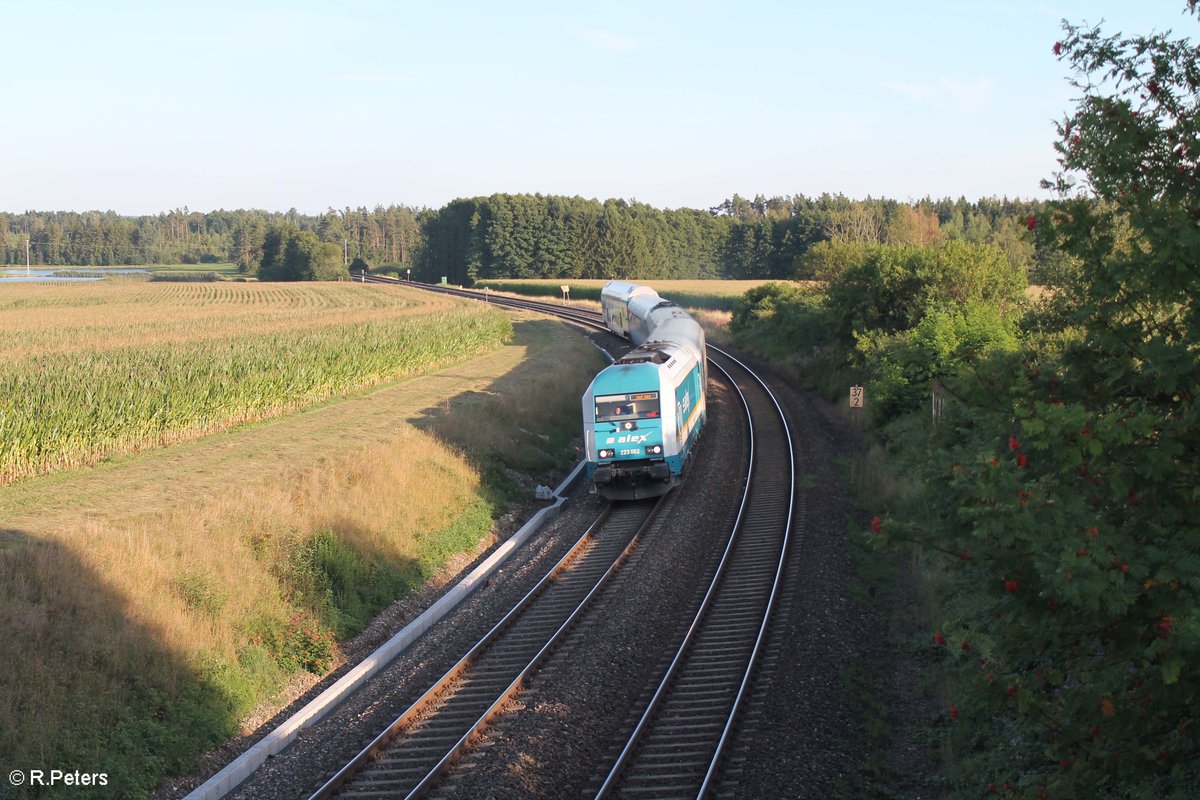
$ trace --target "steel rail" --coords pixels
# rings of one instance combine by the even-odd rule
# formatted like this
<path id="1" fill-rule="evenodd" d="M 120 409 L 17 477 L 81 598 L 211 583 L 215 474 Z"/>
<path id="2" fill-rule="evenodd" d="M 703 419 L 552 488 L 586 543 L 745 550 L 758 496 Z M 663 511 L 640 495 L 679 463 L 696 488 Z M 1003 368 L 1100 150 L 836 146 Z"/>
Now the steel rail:
<path id="1" fill-rule="evenodd" d="M 596 595 L 605 587 L 636 546 L 642 533 L 649 527 L 662 503 L 661 497 L 655 503 L 650 515 L 600 579 L 515 678 L 510 683 L 487 710 L 415 788 L 406 796 L 405 800 L 414 800 L 424 794 L 449 766 L 451 762 L 466 750 L 470 739 L 487 725 L 507 701 L 516 696 L 529 677 L 538 669 L 549 653 L 561 640 L 591 603 Z"/>
<path id="2" fill-rule="evenodd" d="M 597 793 L 596 798 L 606 798 L 617 790 L 619 782 L 626 779 L 629 766 L 648 739 L 652 727 L 658 724 L 668 699 L 685 702 L 686 691 L 679 689 L 677 681 L 685 669 L 693 665 L 692 657 L 702 632 L 717 614 L 719 604 L 727 598 L 725 607 L 740 607 L 745 601 L 742 595 L 753 592 L 743 579 L 731 587 L 726 579 L 734 553 L 746 540 L 745 530 L 751 527 L 744 512 L 760 478 L 758 464 L 762 448 L 756 448 L 750 457 L 754 463 L 730 541 L 690 627 L 646 708 Z M 738 360 L 714 348 L 753 378 L 774 407 L 787 447 L 787 504 L 770 586 L 758 617 L 757 629 L 734 685 L 710 680 L 705 685 L 705 698 L 701 713 L 693 715 L 689 708 L 688 725 L 694 729 L 705 727 L 698 721 L 717 716 L 726 687 L 734 693 L 724 713 L 715 722 L 721 729 L 709 756 L 700 761 L 697 776 L 702 775 L 692 790 L 681 790 L 677 796 L 703 797 L 710 791 L 750 682 L 754 674 L 781 582 L 789 544 L 794 511 L 795 466 L 790 431 L 778 402 L 762 380 Z M 658 780 L 689 781 L 683 759 L 670 759 L 671 771 L 664 778 L 659 764 L 646 766 L 644 780 L 653 782 Z M 717 648 L 723 652 L 734 650 L 727 658 L 737 660 L 740 647 L 737 642 L 729 643 L 727 637 Z M 744 392 L 738 386 L 738 394 L 749 417 L 754 416 Z M 694 747 L 702 752 L 709 735 L 701 731 Z M 713 365 L 726 374 L 734 386 L 738 384 L 725 368 L 714 360 Z M 762 547 L 753 537 L 743 549 Z M 665 796 L 671 786 L 662 788 L 659 796 Z M 752 446 L 761 438 L 752 433 Z M 703 672 L 702 666 L 692 670 Z M 705 679 L 702 673 L 696 680 Z"/>
<path id="3" fill-rule="evenodd" d="M 520 616 L 530 609 L 549 584 L 565 571 L 609 520 L 614 507 L 608 506 L 571 548 L 506 615 L 450 669 L 319 789 L 309 799 L 322 800 L 331 796 L 367 767 L 369 763 L 383 752 L 390 742 L 422 717 L 436 718 L 434 707 L 450 686 L 459 681 L 489 648 L 493 647 Z M 661 498 L 647 512 L 633 535 L 604 573 L 539 649 L 534 657 L 506 684 L 503 691 L 454 743 L 451 747 L 404 797 L 415 798 L 428 788 L 452 761 L 465 750 L 471 738 L 491 720 L 506 701 L 522 686 L 552 648 L 624 562 L 661 507 Z"/>
<path id="4" fill-rule="evenodd" d="M 525 596 L 448 670 L 387 727 L 315 792 L 311 795 L 310 800 L 323 800 L 328 797 L 369 760 L 379 753 L 394 736 L 422 713 L 442 690 L 460 676 L 479 655 L 525 607 L 553 579 L 587 542 L 595 529 L 602 525 L 611 511 L 610 507 L 605 509 L 576 542 Z"/>
<path id="5" fill-rule="evenodd" d="M 597 794 L 598 798 L 606 797 L 610 793 L 633 752 L 634 748 L 666 694 L 670 682 L 676 673 L 690 644 L 698 629 L 727 565 L 741 525 L 749 499 L 754 473 L 755 441 L 753 419 L 743 393 L 724 369 L 714 364 L 729 379 L 729 383 L 737 392 L 746 413 L 749 429 L 748 441 L 750 449 L 748 459 L 750 466 L 736 517 L 732 527 L 733 533 L 728 540 L 714 575 L 702 600 L 699 608 L 659 685 Z"/>
<path id="6" fill-rule="evenodd" d="M 715 351 L 738 364 L 759 384 L 776 409 L 783 426 L 788 453 L 788 462 L 791 466 L 790 484 L 793 488 L 789 493 L 788 520 L 780 550 L 781 554 L 777 564 L 769 597 L 752 651 L 726 722 L 697 797 L 704 798 L 711 788 L 722 756 L 731 737 L 734 724 L 753 677 L 768 632 L 768 628 L 784 577 L 784 573 L 795 515 L 795 454 L 791 430 L 785 414 L 776 397 L 759 375 L 727 351 L 714 347 Z"/>

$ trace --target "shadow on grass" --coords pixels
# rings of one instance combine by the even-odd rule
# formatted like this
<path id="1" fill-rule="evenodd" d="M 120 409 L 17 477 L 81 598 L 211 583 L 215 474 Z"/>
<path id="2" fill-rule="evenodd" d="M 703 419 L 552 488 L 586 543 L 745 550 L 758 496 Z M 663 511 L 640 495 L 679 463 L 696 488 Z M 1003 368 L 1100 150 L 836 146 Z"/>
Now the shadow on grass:
<path id="1" fill-rule="evenodd" d="M 0 664 L 0 798 L 83 797 L 143 798 L 165 772 L 179 772 L 192 767 L 196 754 L 233 734 L 238 698 L 170 653 L 157 630 L 134 619 L 124 598 L 117 595 L 94 570 L 61 545 L 18 530 L 0 530 L 0 639 L 4 644 Z M 31 785 L 30 770 L 43 770 L 47 783 L 53 771 L 105 774 L 104 786 Z M 23 785 L 14 786 L 9 773 L 23 770 Z"/>
<path id="2" fill-rule="evenodd" d="M 480 471 L 486 499 L 497 512 L 532 497 L 533 484 L 570 468 L 579 455 L 577 441 L 582 434 L 581 398 L 589 382 L 606 362 L 584 337 L 565 332 L 560 323 L 544 320 L 514 322 L 514 344 L 528 348 L 529 355 L 513 369 L 495 379 L 484 391 L 466 391 L 436 406 L 425 409 L 410 422 L 467 455 Z"/>
<path id="3" fill-rule="evenodd" d="M 420 542 L 416 558 L 402 556 L 379 542 L 378 533 L 349 518 L 332 517 L 325 520 L 323 529 L 311 537 L 289 560 L 281 580 L 294 595 L 293 602 L 314 614 L 343 641 L 364 629 L 377 614 L 396 600 L 421 587 L 436 572 L 448 555 L 474 546 L 479 537 L 479 528 L 485 530 L 490 521 L 481 507 L 472 518 L 470 511 L 445 528 L 426 532 Z"/>

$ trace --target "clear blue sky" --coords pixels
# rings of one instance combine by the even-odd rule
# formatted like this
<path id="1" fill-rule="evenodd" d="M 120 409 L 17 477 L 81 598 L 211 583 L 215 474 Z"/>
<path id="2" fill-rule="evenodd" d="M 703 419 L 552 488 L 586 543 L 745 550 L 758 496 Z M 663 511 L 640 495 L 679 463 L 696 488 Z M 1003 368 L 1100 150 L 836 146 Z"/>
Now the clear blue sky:
<path id="1" fill-rule="evenodd" d="M 452 2 L 207 0 L 203 2 L 83 2 L 0 0 L 5 35 L 0 38 L 0 211 L 112 209 L 125 214 L 246 207 L 316 213 L 332 207 L 402 204 L 439 207 L 453 198 L 507 191 L 636 199 L 660 207 L 710 207 L 731 196 L 843 193 L 852 197 L 1045 196 L 1037 182 L 1054 170 L 1053 122 L 1073 106 L 1066 67 L 1051 54 L 1063 20 L 1104 24 L 1105 32 L 1143 33 L 1170 28 L 1195 40 L 1197 23 L 1183 14 L 1184 0 L 1023 2 L 1016 0 L 929 3 L 861 2 Z"/>

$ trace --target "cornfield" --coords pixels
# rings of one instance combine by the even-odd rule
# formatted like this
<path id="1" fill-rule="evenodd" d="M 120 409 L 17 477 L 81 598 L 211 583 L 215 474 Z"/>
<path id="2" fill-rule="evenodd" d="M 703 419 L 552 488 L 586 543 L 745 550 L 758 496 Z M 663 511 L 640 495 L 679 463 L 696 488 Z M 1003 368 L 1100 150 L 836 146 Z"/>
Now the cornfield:
<path id="1" fill-rule="evenodd" d="M 0 296 L 0 483 L 97 462 L 105 457 L 201 436 L 310 405 L 353 390 L 425 371 L 498 346 L 511 335 L 511 321 L 496 311 L 402 288 L 372 285 L 153 284 L 11 285 Z"/>

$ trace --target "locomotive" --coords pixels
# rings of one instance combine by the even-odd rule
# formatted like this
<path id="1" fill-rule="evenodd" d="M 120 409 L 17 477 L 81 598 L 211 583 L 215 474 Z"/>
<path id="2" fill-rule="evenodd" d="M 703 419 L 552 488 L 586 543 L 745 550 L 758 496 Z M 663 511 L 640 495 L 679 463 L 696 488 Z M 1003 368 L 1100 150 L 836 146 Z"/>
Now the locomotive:
<path id="1" fill-rule="evenodd" d="M 596 375 L 582 399 L 587 472 L 597 492 L 612 500 L 638 499 L 662 495 L 677 485 L 706 418 L 707 367 L 704 334 L 700 325 L 679 306 L 664 299 L 648 286 L 612 280 L 600 292 L 603 317 L 610 331 L 629 340 L 635 347 Z"/>

